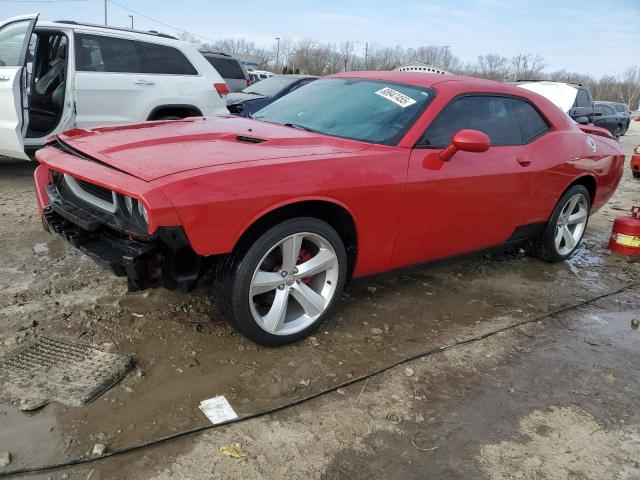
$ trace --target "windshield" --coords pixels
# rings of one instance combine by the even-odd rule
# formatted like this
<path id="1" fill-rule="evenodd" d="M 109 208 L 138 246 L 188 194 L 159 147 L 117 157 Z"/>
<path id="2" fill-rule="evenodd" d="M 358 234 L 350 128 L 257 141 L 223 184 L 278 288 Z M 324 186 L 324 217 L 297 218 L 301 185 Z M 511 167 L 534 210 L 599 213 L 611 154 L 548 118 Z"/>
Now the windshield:
<path id="1" fill-rule="evenodd" d="M 269 97 L 275 95 L 293 83 L 299 80 L 299 77 L 281 76 L 273 76 L 265 79 L 240 91 L 246 93 L 260 95 Z"/>
<path id="2" fill-rule="evenodd" d="M 303 128 L 335 136 L 395 146 L 435 96 L 435 91 L 429 88 L 356 78 L 325 78 L 310 83 L 283 97 L 255 113 L 252 117 L 264 121 Z"/>

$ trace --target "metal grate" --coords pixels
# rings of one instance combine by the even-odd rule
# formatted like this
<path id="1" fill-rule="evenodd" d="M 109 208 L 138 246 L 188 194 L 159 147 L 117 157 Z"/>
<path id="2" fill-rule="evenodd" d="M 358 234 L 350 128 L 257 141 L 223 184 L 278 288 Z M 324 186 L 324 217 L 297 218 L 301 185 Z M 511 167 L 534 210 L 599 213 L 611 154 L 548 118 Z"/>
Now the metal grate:
<path id="1" fill-rule="evenodd" d="M 68 343 L 57 339 L 43 337 L 26 346 L 13 351 L 0 359 L 0 401 L 13 404 L 24 410 L 34 409 L 52 401 L 58 401 L 70 406 L 81 406 L 92 400 L 126 375 L 133 365 L 130 357 L 103 352 L 86 345 Z"/>
<path id="2" fill-rule="evenodd" d="M 76 178 L 75 180 L 81 188 L 90 194 L 107 202 L 112 203 L 113 201 L 112 191 L 103 187 L 81 180 Z"/>

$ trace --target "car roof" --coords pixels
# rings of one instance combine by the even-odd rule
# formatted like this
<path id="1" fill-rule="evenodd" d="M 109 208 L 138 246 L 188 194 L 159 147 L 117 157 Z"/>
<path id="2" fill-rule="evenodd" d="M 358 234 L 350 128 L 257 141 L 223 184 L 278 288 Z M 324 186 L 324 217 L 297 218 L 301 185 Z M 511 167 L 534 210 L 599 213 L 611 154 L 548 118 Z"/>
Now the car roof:
<path id="1" fill-rule="evenodd" d="M 313 78 L 318 78 L 320 77 L 314 75 L 298 74 L 276 74 L 271 77 L 271 78 L 278 77 L 284 77 L 296 79 Z"/>
<path id="2" fill-rule="evenodd" d="M 85 33 L 106 34 L 140 40 L 169 45 L 183 45 L 196 46 L 193 43 L 181 40 L 170 35 L 154 31 L 143 31 L 124 28 L 77 22 L 64 20 L 56 21 L 42 21 L 38 20 L 36 24 L 36 29 L 70 29 Z"/>
<path id="3" fill-rule="evenodd" d="M 621 105 L 627 107 L 627 105 L 626 104 L 622 102 L 606 101 L 595 101 L 593 102 L 597 104 L 616 105 Z"/>
<path id="4" fill-rule="evenodd" d="M 512 82 L 518 84 L 531 84 L 535 83 L 551 85 L 551 84 L 564 85 L 570 86 L 574 88 L 578 89 L 582 88 L 589 89 L 589 86 L 578 82 L 567 82 L 551 80 L 539 79 L 538 80 L 534 79 L 519 79 Z"/>
<path id="5" fill-rule="evenodd" d="M 199 49 L 199 52 L 206 56 L 217 56 L 235 60 L 238 60 L 229 54 L 221 51 L 216 51 L 203 49 Z"/>
<path id="6" fill-rule="evenodd" d="M 327 76 L 330 78 L 359 78 L 393 82 L 425 87 L 433 87 L 437 86 L 442 87 L 448 84 L 462 84 L 471 89 L 479 91 L 485 90 L 492 91 L 499 88 L 501 92 L 522 96 L 522 91 L 513 84 L 482 79 L 475 77 L 471 77 L 449 74 L 444 75 L 440 74 L 406 71 L 358 71 L 354 72 L 340 73 Z"/>

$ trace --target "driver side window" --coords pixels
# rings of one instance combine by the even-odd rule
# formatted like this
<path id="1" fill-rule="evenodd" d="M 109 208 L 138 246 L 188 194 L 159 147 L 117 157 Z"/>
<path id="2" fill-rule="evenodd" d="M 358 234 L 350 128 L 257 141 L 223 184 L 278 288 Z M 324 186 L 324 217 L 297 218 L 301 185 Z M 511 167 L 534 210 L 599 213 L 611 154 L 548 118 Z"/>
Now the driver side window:
<path id="1" fill-rule="evenodd" d="M 473 129 L 483 132 L 489 136 L 492 146 L 511 145 L 523 144 L 523 139 L 512 100 L 507 97 L 484 95 L 465 95 L 454 100 L 446 106 L 429 126 L 418 143 L 419 147 L 444 148 L 450 144 L 452 136 L 461 129 Z"/>
<path id="2" fill-rule="evenodd" d="M 23 47 L 27 33 L 31 20 L 20 20 L 4 26 L 0 29 L 0 67 L 17 67 L 22 66 L 24 60 L 23 53 Z"/>

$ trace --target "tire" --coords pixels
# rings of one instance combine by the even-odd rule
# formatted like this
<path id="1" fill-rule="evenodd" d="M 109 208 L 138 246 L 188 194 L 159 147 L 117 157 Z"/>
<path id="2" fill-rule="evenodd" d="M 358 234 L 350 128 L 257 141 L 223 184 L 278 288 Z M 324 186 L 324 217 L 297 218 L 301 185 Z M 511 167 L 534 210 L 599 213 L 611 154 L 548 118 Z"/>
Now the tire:
<path id="1" fill-rule="evenodd" d="M 622 130 L 620 125 L 617 125 L 613 133 L 613 135 L 616 141 L 618 141 L 621 135 L 621 130 Z"/>
<path id="2" fill-rule="evenodd" d="M 315 218 L 302 217 L 284 221 L 272 227 L 238 252 L 222 282 L 221 308 L 237 330 L 256 343 L 266 346 L 276 346 L 288 344 L 306 337 L 319 328 L 331 315 L 340 297 L 346 280 L 347 264 L 346 250 L 338 233 L 328 224 Z M 306 263 L 313 259 L 327 268 L 310 270 L 314 263 Z M 307 264 L 306 272 L 297 269 Z M 283 252 L 288 252 L 290 260 L 284 258 Z M 307 277 L 303 273 L 313 273 Z"/>
<path id="3" fill-rule="evenodd" d="M 534 248 L 535 256 L 549 262 L 561 262 L 571 257 L 579 245 L 588 224 L 591 200 L 588 190 L 583 185 L 574 185 L 565 192 L 556 205 L 543 233 L 537 241 Z M 568 219 L 572 212 L 585 214 L 581 222 L 571 224 Z M 575 198 L 577 202 L 571 212 L 564 211 Z M 556 240 L 561 234 L 560 243 Z M 568 227 L 568 233 L 564 231 Z M 568 239 L 570 233 L 572 238 Z M 578 206 L 578 211 L 574 210 Z"/>
<path id="4" fill-rule="evenodd" d="M 640 170 L 632 170 L 632 174 L 634 178 L 640 178 Z"/>

